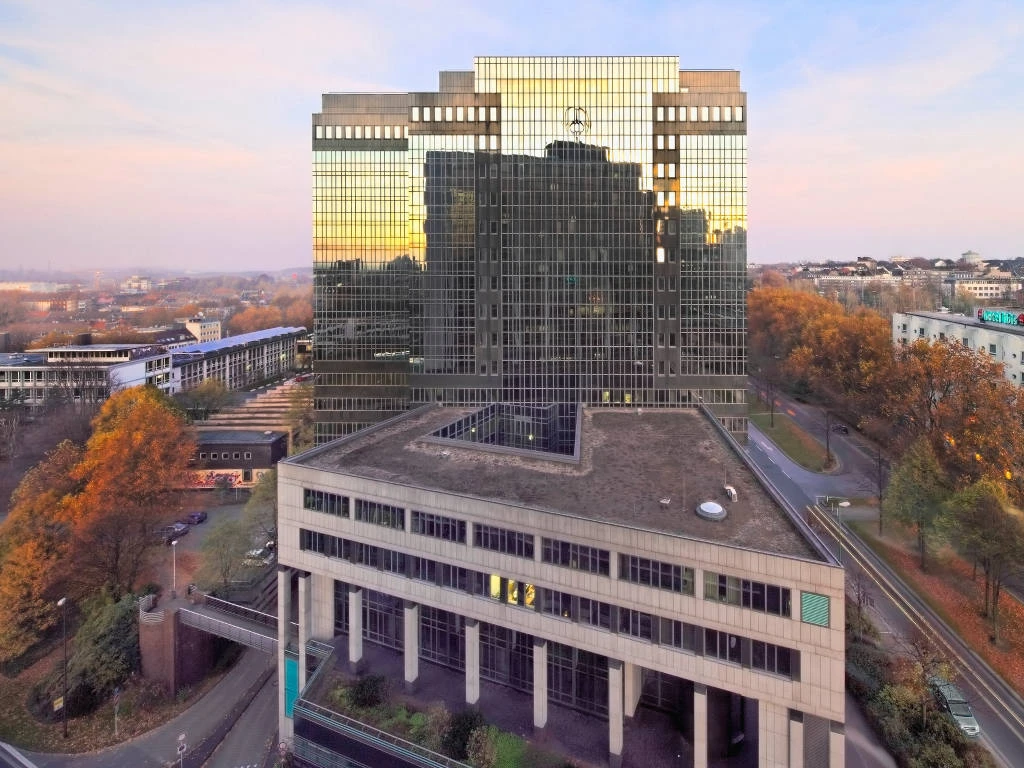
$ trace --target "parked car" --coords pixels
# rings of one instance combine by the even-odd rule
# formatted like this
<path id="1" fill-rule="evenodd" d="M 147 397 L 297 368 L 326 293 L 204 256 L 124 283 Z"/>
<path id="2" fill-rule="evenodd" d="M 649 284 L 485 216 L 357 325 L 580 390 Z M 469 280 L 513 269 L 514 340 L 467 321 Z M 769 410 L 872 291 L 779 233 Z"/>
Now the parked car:
<path id="1" fill-rule="evenodd" d="M 189 526 L 181 522 L 176 523 L 158 528 L 155 532 L 156 536 L 160 540 L 166 545 L 170 546 L 174 541 L 189 533 Z"/>
<path id="2" fill-rule="evenodd" d="M 188 514 L 188 522 L 191 524 L 198 524 L 202 523 L 206 521 L 208 517 L 208 513 L 205 511 L 198 511 Z"/>
<path id="3" fill-rule="evenodd" d="M 966 736 L 976 739 L 980 734 L 980 726 L 974 715 L 967 698 L 957 686 L 939 677 L 929 678 L 929 683 L 941 708 L 951 716 Z"/>
<path id="4" fill-rule="evenodd" d="M 251 567 L 260 567 L 272 564 L 275 559 L 275 554 L 272 547 L 265 546 L 249 550 L 243 559 L 243 565 Z"/>
<path id="5" fill-rule="evenodd" d="M 841 434 L 849 434 L 849 430 L 847 426 L 840 424 L 834 424 L 831 428 L 833 432 Z"/>

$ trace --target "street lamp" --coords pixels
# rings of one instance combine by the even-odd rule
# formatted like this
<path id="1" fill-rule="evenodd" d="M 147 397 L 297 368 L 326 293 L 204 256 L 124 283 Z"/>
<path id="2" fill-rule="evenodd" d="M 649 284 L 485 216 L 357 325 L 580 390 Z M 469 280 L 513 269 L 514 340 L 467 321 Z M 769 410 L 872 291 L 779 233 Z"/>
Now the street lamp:
<path id="1" fill-rule="evenodd" d="M 176 598 L 176 546 L 179 540 L 175 539 L 171 541 L 172 551 L 172 599 Z"/>
<path id="2" fill-rule="evenodd" d="M 57 606 L 62 609 L 63 660 L 63 675 L 62 702 L 63 738 L 68 738 L 67 709 L 67 661 L 68 663 L 67 648 L 66 617 L 66 609 L 67 597 L 62 597 L 57 602 Z"/>

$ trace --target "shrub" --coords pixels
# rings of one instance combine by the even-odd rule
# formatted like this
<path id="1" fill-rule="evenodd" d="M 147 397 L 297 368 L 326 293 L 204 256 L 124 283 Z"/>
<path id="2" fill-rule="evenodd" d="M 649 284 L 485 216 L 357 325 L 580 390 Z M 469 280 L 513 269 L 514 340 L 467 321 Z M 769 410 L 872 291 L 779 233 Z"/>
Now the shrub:
<path id="1" fill-rule="evenodd" d="M 449 756 L 457 760 L 461 760 L 467 758 L 467 746 L 470 735 L 476 729 L 484 725 L 484 719 L 481 713 L 476 708 L 469 708 L 452 716 L 448 727 L 442 739 L 442 751 Z"/>
<path id="2" fill-rule="evenodd" d="M 498 729 L 492 725 L 484 725 L 476 728 L 470 733 L 466 747 L 467 757 L 473 765 L 479 768 L 497 768 L 497 748 L 496 744 L 499 733 Z"/>
<path id="3" fill-rule="evenodd" d="M 495 741 L 496 760 L 494 768 L 518 768 L 524 764 L 524 758 L 526 750 L 526 742 L 518 736 L 509 732 L 498 731 Z"/>
<path id="4" fill-rule="evenodd" d="M 101 704 L 113 691 L 115 687 L 121 686 L 140 665 L 137 613 L 133 598 L 129 595 L 114 603 L 101 604 L 92 611 L 75 637 L 75 650 L 68 663 L 66 704 L 68 716 L 74 717 L 89 713 Z M 52 702 L 62 691 L 62 668 L 60 663 L 50 674 L 34 686 L 29 696 L 29 708 L 40 717 L 49 720 L 56 719 L 58 714 L 53 711 Z"/>
<path id="5" fill-rule="evenodd" d="M 429 706 L 426 713 L 426 722 L 423 727 L 423 734 L 422 739 L 424 746 L 436 752 L 443 752 L 445 748 L 445 738 L 451 726 L 452 715 L 442 703 L 434 703 Z"/>
<path id="6" fill-rule="evenodd" d="M 887 654 L 881 649 L 873 644 L 861 643 L 852 643 L 847 650 L 846 661 L 846 667 L 847 679 L 855 695 L 864 700 L 868 699 L 877 694 L 889 676 L 889 660 Z"/>
<path id="7" fill-rule="evenodd" d="M 359 679 L 351 686 L 349 695 L 353 705 L 363 708 L 370 708 L 378 706 L 386 702 L 390 692 L 387 678 L 382 675 L 369 675 Z"/>

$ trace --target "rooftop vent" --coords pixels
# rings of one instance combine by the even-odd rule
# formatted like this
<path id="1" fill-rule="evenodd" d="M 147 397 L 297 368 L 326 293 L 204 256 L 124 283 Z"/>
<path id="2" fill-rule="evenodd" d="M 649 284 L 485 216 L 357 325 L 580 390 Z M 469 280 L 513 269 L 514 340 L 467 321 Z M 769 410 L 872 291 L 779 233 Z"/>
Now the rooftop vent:
<path id="1" fill-rule="evenodd" d="M 697 507 L 696 512 L 702 518 L 713 521 L 720 521 L 725 519 L 726 515 L 725 509 L 720 505 L 713 501 L 707 501 L 702 503 Z"/>

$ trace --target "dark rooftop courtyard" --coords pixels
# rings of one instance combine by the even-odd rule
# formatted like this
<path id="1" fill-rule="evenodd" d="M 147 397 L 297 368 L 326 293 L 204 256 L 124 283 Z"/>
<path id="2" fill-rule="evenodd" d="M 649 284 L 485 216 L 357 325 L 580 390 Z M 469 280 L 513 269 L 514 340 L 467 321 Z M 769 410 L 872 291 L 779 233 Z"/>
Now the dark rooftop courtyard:
<path id="1" fill-rule="evenodd" d="M 821 560 L 707 418 L 696 410 L 583 409 L 578 462 L 519 451 L 500 453 L 452 440 L 438 441 L 430 434 L 479 409 L 427 407 L 290 459 L 289 463 L 400 484 L 636 527 L 762 551 Z M 719 502 L 729 513 L 724 521 L 703 520 L 695 514 L 696 506 L 707 500 Z M 737 501 L 727 500 L 724 485 L 736 488 Z"/>

